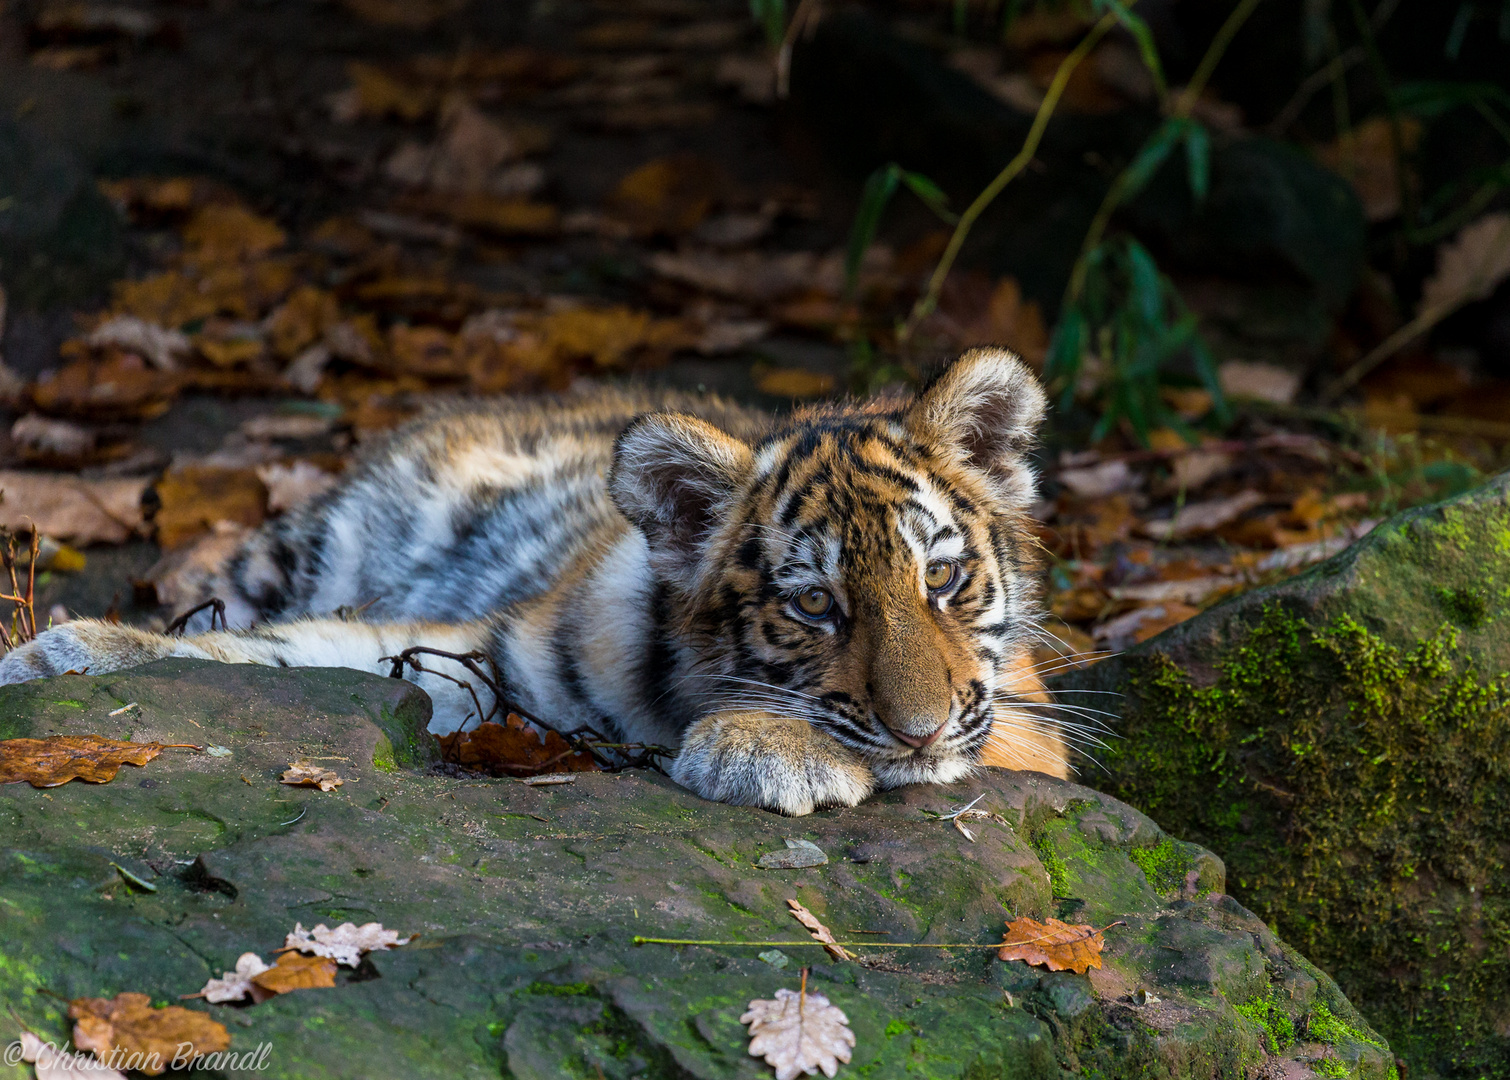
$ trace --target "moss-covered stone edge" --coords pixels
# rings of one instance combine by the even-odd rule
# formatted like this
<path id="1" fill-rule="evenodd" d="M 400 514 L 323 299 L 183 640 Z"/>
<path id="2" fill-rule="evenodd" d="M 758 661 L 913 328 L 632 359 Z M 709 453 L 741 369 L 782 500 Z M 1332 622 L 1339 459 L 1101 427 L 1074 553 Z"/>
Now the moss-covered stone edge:
<path id="1" fill-rule="evenodd" d="M 1510 899 L 1505 882 L 1510 813 L 1502 747 L 1510 743 L 1510 676 L 1481 674 L 1459 646 L 1459 630 L 1448 622 L 1409 649 L 1393 646 L 1344 613 L 1314 626 L 1301 606 L 1280 601 L 1262 606 L 1247 638 L 1227 649 L 1213 685 L 1200 687 L 1168 657 L 1150 652 L 1126 658 L 1122 738 L 1103 759 L 1112 778 L 1101 786 L 1227 860 L 1231 892 L 1332 974 L 1408 1062 L 1450 1074 L 1480 1077 L 1510 1062 L 1510 1040 L 1494 1030 L 1510 1004 Z"/>

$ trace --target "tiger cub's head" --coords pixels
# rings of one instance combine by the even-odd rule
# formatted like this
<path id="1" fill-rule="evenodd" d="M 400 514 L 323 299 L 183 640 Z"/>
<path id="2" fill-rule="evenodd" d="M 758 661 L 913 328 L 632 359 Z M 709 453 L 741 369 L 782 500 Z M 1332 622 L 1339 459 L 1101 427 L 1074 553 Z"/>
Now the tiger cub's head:
<path id="1" fill-rule="evenodd" d="M 646 535 L 655 572 L 670 588 L 681 636 L 693 652 L 692 698 L 701 711 L 756 708 L 804 718 L 862 756 L 882 786 L 958 779 L 977 762 L 990 735 L 994 705 L 1036 629 L 1033 542 L 1026 513 L 1036 482 L 1026 456 L 1045 412 L 1045 396 L 1030 370 L 1005 350 L 975 349 L 963 355 L 914 398 L 838 404 L 801 410 L 753 446 L 689 415 L 657 414 L 636 420 L 620 437 L 609 485 L 620 508 Z"/>

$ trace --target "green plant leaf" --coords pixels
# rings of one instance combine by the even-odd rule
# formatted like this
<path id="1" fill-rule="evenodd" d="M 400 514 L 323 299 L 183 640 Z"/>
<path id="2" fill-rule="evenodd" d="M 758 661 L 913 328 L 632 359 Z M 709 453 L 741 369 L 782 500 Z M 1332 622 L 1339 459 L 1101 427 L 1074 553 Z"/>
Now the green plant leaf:
<path id="1" fill-rule="evenodd" d="M 1124 204 L 1136 197 L 1149 182 L 1168 157 L 1176 144 L 1182 137 L 1185 125 L 1179 118 L 1167 119 L 1149 138 L 1123 172 L 1118 182 L 1120 186 L 1119 201 Z"/>
<path id="2" fill-rule="evenodd" d="M 959 217 L 948 209 L 948 195 L 929 178 L 916 172 L 901 171 L 901 180 L 934 214 L 947 224 L 953 225 L 958 222 Z"/>
<path id="3" fill-rule="evenodd" d="M 1167 97 L 1167 83 L 1152 32 L 1146 22 L 1118 0 L 1099 0 L 1095 5 L 1096 10 L 1108 10 L 1114 13 L 1121 24 L 1134 39 L 1143 62 L 1154 80 L 1158 98 L 1161 102 Z"/>
<path id="4" fill-rule="evenodd" d="M 1185 144 L 1189 186 L 1197 203 L 1204 202 L 1209 190 L 1210 172 L 1210 142 L 1209 135 L 1203 125 L 1196 121 L 1186 120 Z"/>
<path id="5" fill-rule="evenodd" d="M 845 294 L 852 295 L 858 283 L 858 278 L 865 251 L 873 241 L 885 208 L 895 193 L 903 175 L 903 171 L 895 162 L 874 170 L 865 182 L 849 238 L 845 262 Z"/>
<path id="6" fill-rule="evenodd" d="M 1163 291 L 1159 272 L 1151 255 L 1142 245 L 1130 239 L 1126 245 L 1126 252 L 1129 283 L 1129 306 L 1135 310 L 1143 322 L 1152 327 L 1161 322 Z"/>

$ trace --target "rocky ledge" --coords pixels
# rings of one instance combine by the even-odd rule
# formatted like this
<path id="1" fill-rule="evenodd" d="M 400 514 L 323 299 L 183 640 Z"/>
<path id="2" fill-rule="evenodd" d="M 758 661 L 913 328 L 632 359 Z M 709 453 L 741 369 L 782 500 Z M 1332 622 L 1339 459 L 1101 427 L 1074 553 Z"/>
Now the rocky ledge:
<path id="1" fill-rule="evenodd" d="M 739 1016 L 749 1001 L 798 984 L 798 966 L 811 965 L 810 983 L 847 1013 L 858 1041 L 844 1077 L 1385 1077 L 1394 1057 L 1333 983 L 1228 894 L 1219 858 L 1167 835 L 1146 816 L 1105 794 L 1038 775 L 996 771 L 947 787 L 914 787 L 797 820 L 703 801 L 652 772 L 588 773 L 556 786 L 450 776 L 435 766 L 427 697 L 409 684 L 345 670 L 283 670 L 171 660 L 108 677 L 69 676 L 0 690 L 0 738 L 84 734 L 215 747 L 213 754 L 174 748 L 102 785 L 0 786 L 0 1013 L 61 1044 L 68 999 L 141 992 L 164 1004 L 196 991 L 250 950 L 269 957 L 296 923 L 378 922 L 419 938 L 341 972 L 336 988 L 296 991 L 253 1006 L 204 1006 L 231 1030 L 233 1051 L 270 1044 L 260 1077 L 763 1077 L 771 1070 L 749 1055 Z M 1018 914 L 1106 926 L 1105 967 L 1080 975 L 1000 961 L 988 947 Z M 856 962 L 834 962 L 816 945 L 634 945 L 635 935 L 720 942 L 800 941 L 806 935 L 785 913 L 795 897 L 841 937 L 869 941 Z M 817 844 L 830 861 L 804 870 L 761 869 L 756 862 L 790 838 Z M 345 784 L 330 792 L 279 784 L 281 772 L 301 758 L 339 773 Z M 980 797 L 972 838 L 936 815 Z M 943 950 L 893 947 L 892 943 L 947 942 L 978 947 Z"/>

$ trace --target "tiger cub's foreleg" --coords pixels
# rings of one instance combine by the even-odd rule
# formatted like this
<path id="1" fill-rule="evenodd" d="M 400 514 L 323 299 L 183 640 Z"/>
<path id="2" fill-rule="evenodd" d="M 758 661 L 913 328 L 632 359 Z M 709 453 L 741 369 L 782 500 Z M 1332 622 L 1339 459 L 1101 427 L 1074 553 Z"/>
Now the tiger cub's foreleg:
<path id="1" fill-rule="evenodd" d="M 824 806 L 856 805 L 873 791 L 875 781 L 868 767 L 832 737 L 800 719 L 757 710 L 733 710 L 708 715 L 687 728 L 671 771 L 672 779 L 709 800 L 762 807 L 798 817 Z"/>
<path id="2" fill-rule="evenodd" d="M 490 633 L 487 624 L 479 622 L 455 624 L 415 623 L 371 624 L 334 619 L 308 619 L 246 630 L 206 633 L 181 638 L 93 620 L 76 620 L 49 630 L 0 658 L 0 686 L 71 672 L 95 675 L 122 670 L 167 657 L 182 657 L 222 662 L 295 667 L 347 667 L 387 675 L 392 663 L 384 659 L 417 645 L 457 654 L 485 648 Z M 484 711 L 492 708 L 491 694 L 458 664 L 429 654 L 418 657 L 431 672 L 405 674 L 429 693 L 435 702 L 431 731 L 443 734 L 454 730 L 477 709 L 470 692 L 433 672 L 438 671 L 473 683 Z"/>

